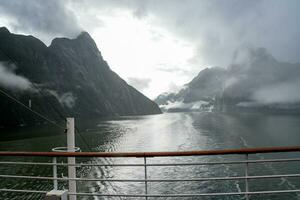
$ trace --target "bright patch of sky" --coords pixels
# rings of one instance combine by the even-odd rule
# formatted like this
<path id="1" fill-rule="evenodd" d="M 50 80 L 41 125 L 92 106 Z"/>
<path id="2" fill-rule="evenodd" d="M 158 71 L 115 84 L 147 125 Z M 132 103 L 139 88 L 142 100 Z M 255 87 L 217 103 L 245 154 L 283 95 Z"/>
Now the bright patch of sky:
<path id="1" fill-rule="evenodd" d="M 188 70 L 189 62 L 193 55 L 194 50 L 192 45 L 186 41 L 179 40 L 170 33 L 160 27 L 156 27 L 151 24 L 151 17 L 148 17 L 147 20 L 141 20 L 133 16 L 132 13 L 118 10 L 118 15 L 98 15 L 97 17 L 103 22 L 102 26 L 97 27 L 91 34 L 100 49 L 105 60 L 107 60 L 111 68 L 123 78 L 127 80 L 132 77 L 140 79 L 150 79 L 149 87 L 145 88 L 142 92 L 150 98 L 154 98 L 160 93 L 174 89 L 174 84 L 179 85 L 183 85 L 192 78 L 185 74 L 183 75 L 180 70 L 176 73 L 168 71 L 171 69 L 180 69 L 184 67 Z"/>

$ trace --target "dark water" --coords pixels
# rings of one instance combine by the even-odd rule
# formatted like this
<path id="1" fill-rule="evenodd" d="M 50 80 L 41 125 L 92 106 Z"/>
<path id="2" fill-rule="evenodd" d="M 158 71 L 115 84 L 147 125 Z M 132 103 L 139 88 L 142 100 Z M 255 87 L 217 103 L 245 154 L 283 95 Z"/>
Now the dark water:
<path id="1" fill-rule="evenodd" d="M 82 135 L 88 143 L 89 148 L 77 135 L 77 145 L 85 151 L 91 150 L 96 151 L 174 151 L 255 147 L 278 146 L 300 145 L 300 116 L 294 115 L 239 114 L 197 113 L 171 113 L 159 115 L 132 117 L 124 117 L 114 120 L 97 120 L 86 122 L 82 121 L 76 122 Z M 65 136 L 62 130 L 41 126 L 40 127 L 9 130 L 0 129 L 1 135 L 0 150 L 13 151 L 48 151 L 53 147 L 65 145 Z M 244 176 L 244 165 L 225 165 L 215 166 L 210 166 L 148 167 L 148 174 L 150 179 L 170 179 L 210 177 L 239 176 Z M 244 180 L 234 181 L 213 181 L 191 182 L 159 183 L 149 183 L 148 193 L 157 194 L 188 193 L 232 192 L 245 191 Z M 117 179 L 144 179 L 143 167 L 108 167 L 104 168 L 94 167 L 78 168 L 78 177 L 93 177 Z M 78 182 L 78 189 L 82 192 L 144 194 L 144 183 L 130 183 Z M 250 180 L 250 191 L 292 189 L 300 189 L 300 178 L 277 178 L 279 179 Z M 250 164 L 249 175 L 263 175 L 293 173 L 300 173 L 300 162 L 292 163 Z M 243 160 L 245 156 L 203 156 L 201 157 L 171 158 L 149 158 L 147 163 L 198 162 L 209 162 L 229 160 Z M 19 181 L 2 178 L 0 184 L 1 188 L 30 189 L 47 190 L 51 189 L 51 181 Z M 38 175 L 44 176 L 52 174 L 51 167 L 15 167 L 2 165 L 0 168 L 1 174 Z M 101 159 L 79 160 L 80 162 L 91 163 L 143 163 L 143 159 L 137 158 L 129 159 Z M 300 194 L 286 194 L 282 195 L 271 195 L 251 196 L 250 199 L 300 199 Z M 283 153 L 285 154 L 253 155 L 248 159 L 279 158 L 297 157 L 297 153 Z M 17 194 L 9 194 L 1 192 L 0 199 L 43 199 L 39 195 L 28 196 Z M 180 198 L 183 199 L 244 199 L 243 195 L 223 197 Z M 36 158 L 31 160 L 48 161 L 47 159 Z M 65 183 L 59 182 L 60 188 L 66 187 Z M 82 198 L 78 199 L 102 199 L 96 197 Z M 66 173 L 65 169 L 59 169 L 59 173 Z M 177 199 L 175 198 L 159 198 L 163 199 Z M 23 157 L 18 159 L 25 161 Z"/>

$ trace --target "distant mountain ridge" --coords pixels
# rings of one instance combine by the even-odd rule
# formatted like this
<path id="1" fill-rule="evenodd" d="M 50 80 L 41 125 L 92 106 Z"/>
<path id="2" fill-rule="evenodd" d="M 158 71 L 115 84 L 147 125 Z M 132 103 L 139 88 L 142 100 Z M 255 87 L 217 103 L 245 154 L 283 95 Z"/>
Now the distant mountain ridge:
<path id="1" fill-rule="evenodd" d="M 231 65 L 226 68 L 213 67 L 202 70 L 191 82 L 187 84 L 177 93 L 161 94 L 154 100 L 159 104 L 161 108 L 167 111 L 200 111 L 215 110 L 231 112 L 233 111 L 286 112 L 300 113 L 300 63 L 295 63 L 279 62 L 263 48 L 249 49 L 238 50 L 235 54 Z"/>
<path id="2" fill-rule="evenodd" d="M 61 115 L 79 117 L 98 117 L 107 116 L 157 114 L 161 112 L 156 103 L 152 101 L 128 84 L 109 68 L 108 64 L 103 58 L 94 41 L 87 32 L 82 32 L 76 39 L 60 38 L 55 38 L 49 47 L 33 36 L 16 35 L 9 32 L 6 28 L 2 27 L 0 30 L 0 62 L 2 71 L 6 73 L 12 80 L 6 79 L 4 76 L 2 82 L 0 76 L 0 87 L 16 97 L 25 104 L 31 99 L 33 109 L 47 116 L 52 119 L 58 119 Z M 31 124 L 42 121 L 12 102 L 4 96 L 0 96 L 0 125 Z M 13 84 L 17 84 L 17 80 L 21 80 L 30 87 L 26 89 L 14 88 Z"/>
<path id="3" fill-rule="evenodd" d="M 155 100 L 161 107 L 163 110 L 174 111 L 180 111 L 201 110 L 205 110 L 209 109 L 214 103 L 216 97 L 222 95 L 222 85 L 224 81 L 226 74 L 226 70 L 220 67 L 214 67 L 210 68 L 206 68 L 199 73 L 192 81 L 188 83 L 177 93 L 165 93 L 158 96 Z"/>

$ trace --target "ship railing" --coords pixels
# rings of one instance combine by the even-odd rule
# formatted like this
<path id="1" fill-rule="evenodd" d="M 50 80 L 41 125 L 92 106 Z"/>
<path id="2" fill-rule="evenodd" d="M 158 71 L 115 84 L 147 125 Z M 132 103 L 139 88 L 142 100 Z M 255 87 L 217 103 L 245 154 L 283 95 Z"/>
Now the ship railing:
<path id="1" fill-rule="evenodd" d="M 44 180 L 53 181 L 53 189 L 57 189 L 59 181 L 70 181 L 81 182 L 85 181 L 118 182 L 139 182 L 144 184 L 144 192 L 141 194 L 123 194 L 113 193 L 113 194 L 90 192 L 82 192 L 78 191 L 68 193 L 69 197 L 89 196 L 108 197 L 130 197 L 134 198 L 141 197 L 146 199 L 150 198 L 167 197 L 180 198 L 210 196 L 240 196 L 248 200 L 250 195 L 268 195 L 292 193 L 300 194 L 300 188 L 277 190 L 268 190 L 254 191 L 250 190 L 249 183 L 250 180 L 264 179 L 289 178 L 300 178 L 300 173 L 263 175 L 249 175 L 249 164 L 254 163 L 279 163 L 300 162 L 300 154 L 293 158 L 285 158 L 283 153 L 292 152 L 300 152 L 300 146 L 294 146 L 292 147 L 275 147 L 253 148 L 218 150 L 185 151 L 167 152 L 0 152 L 0 165 L 19 165 L 23 166 L 27 165 L 52 166 L 53 173 L 52 177 L 48 176 L 34 176 L 6 174 L 0 174 L 0 178 L 24 179 Z M 184 166 L 191 166 L 230 165 L 236 165 L 234 164 L 244 165 L 244 171 L 242 176 L 207 177 L 203 178 L 165 179 L 157 179 L 149 178 L 149 167 Z M 188 193 L 162 194 L 148 193 L 148 183 L 155 182 L 185 182 L 208 181 L 226 181 L 228 180 L 235 180 L 244 181 L 245 186 L 242 191 L 232 192 Z M 143 167 L 143 179 L 122 179 L 100 178 L 78 178 L 58 177 L 56 169 L 60 166 L 73 166 L 77 168 L 86 167 Z M 177 157 L 200 156 L 223 156 L 226 155 L 244 155 L 245 159 L 241 160 L 221 161 L 215 162 L 163 163 L 147 163 L 148 159 L 158 157 Z M 69 158 L 67 157 L 96 158 L 127 158 L 131 157 L 143 160 L 143 163 L 139 164 L 93 163 L 77 163 L 75 164 L 61 163 L 56 162 L 58 158 Z M 52 162 L 30 162 L 6 161 L 2 160 L 7 157 L 45 157 L 52 158 Z M 27 189 L 0 188 L 0 192 L 15 193 L 37 193 L 43 195 L 50 191 L 46 191 Z M 262 159 L 249 159 L 249 155 L 254 154 L 267 154 L 269 153 L 279 153 L 282 158 Z"/>

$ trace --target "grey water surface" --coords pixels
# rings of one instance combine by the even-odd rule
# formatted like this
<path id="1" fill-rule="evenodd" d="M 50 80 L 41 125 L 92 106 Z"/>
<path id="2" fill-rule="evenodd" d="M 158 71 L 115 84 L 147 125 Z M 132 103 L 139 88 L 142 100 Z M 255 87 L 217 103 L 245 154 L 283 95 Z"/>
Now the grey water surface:
<path id="1" fill-rule="evenodd" d="M 179 151 L 220 149 L 254 147 L 262 147 L 300 145 L 300 115 L 245 114 L 231 114 L 204 112 L 194 112 L 192 113 L 167 113 L 159 115 L 124 117 L 114 119 L 84 120 L 77 120 L 76 124 L 81 135 L 76 135 L 76 144 L 81 147 L 83 151 L 98 151 L 102 152 L 127 151 Z M 48 151 L 57 146 L 65 146 L 66 136 L 62 130 L 43 125 L 32 128 L 26 127 L 11 129 L 1 129 L 0 151 Z M 194 166 L 148 167 L 148 179 L 180 179 L 210 177 L 243 176 L 246 168 L 242 163 L 235 165 L 208 165 Z M 245 180 L 225 181 L 170 182 L 162 183 L 148 182 L 148 194 L 180 194 L 232 192 L 245 191 Z M 77 176 L 87 178 L 128 179 L 144 179 L 144 167 L 84 167 L 77 170 Z M 78 191 L 83 192 L 94 192 L 116 194 L 144 194 L 144 183 L 104 182 L 98 181 L 96 182 L 78 182 Z M 300 161 L 290 163 L 279 163 L 249 164 L 249 175 L 266 175 L 291 173 L 300 174 Z M 293 189 L 300 189 L 300 178 L 278 178 L 276 179 L 249 180 L 249 191 Z M 245 156 L 231 156 L 214 156 L 159 158 L 148 158 L 147 163 L 157 163 L 208 162 L 238 160 L 244 160 Z M 52 181 L 21 180 L 1 178 L 0 188 L 48 190 L 52 189 Z M 44 176 L 52 176 L 52 167 L 0 165 L 1 174 L 35 175 Z M 142 158 L 95 158 L 91 159 L 78 159 L 79 162 L 90 163 L 144 163 Z M 250 155 L 248 159 L 288 158 L 299 157 L 299 153 L 279 153 L 264 155 Z M 252 195 L 249 199 L 300 199 L 300 194 L 283 194 L 281 195 Z M 13 194 L 0 192 L 0 199 L 43 199 L 41 195 L 35 195 Z M 152 198 L 147 199 L 245 199 L 245 196 L 218 196 L 220 197 Z M 18 158 L 19 161 L 35 161 L 52 162 L 49 158 Z M 77 199 L 127 199 L 114 197 L 109 198 L 99 197 L 80 197 Z M 59 176 L 66 176 L 67 172 L 65 168 L 59 167 Z M 67 183 L 59 182 L 59 188 L 67 187 Z M 12 160 L 12 158 L 1 158 L 1 160 Z M 82 140 L 81 136 L 85 138 L 86 143 Z M 130 198 L 134 199 L 145 199 L 143 198 Z"/>

